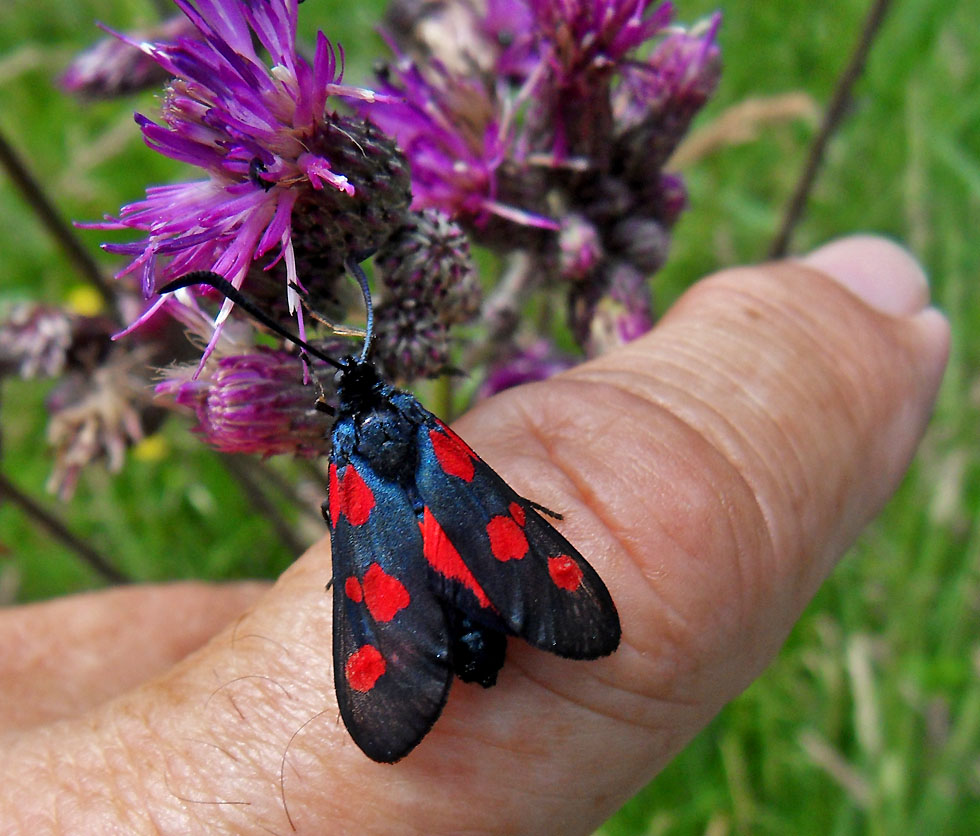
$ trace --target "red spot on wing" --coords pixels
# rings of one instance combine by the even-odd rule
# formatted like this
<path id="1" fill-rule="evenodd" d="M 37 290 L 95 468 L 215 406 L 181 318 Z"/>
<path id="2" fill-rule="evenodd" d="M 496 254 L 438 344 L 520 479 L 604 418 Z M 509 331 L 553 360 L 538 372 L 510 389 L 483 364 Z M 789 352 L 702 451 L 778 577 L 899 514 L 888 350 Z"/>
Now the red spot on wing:
<path id="1" fill-rule="evenodd" d="M 386 662 L 378 649 L 371 645 L 364 645 L 348 657 L 345 666 L 345 676 L 351 688 L 356 691 L 363 692 L 370 691 L 375 685 L 377 681 L 386 671 Z"/>
<path id="2" fill-rule="evenodd" d="M 423 539 L 423 549 L 425 558 L 435 571 L 447 578 L 459 582 L 473 593 L 482 607 L 492 608 L 490 601 L 472 573 L 466 565 L 438 522 L 426 506 L 420 526 Z"/>
<path id="3" fill-rule="evenodd" d="M 486 528 L 490 541 L 491 549 L 494 556 L 501 561 L 516 559 L 522 559 L 528 552 L 528 541 L 523 531 L 515 520 L 509 516 L 496 516 L 489 521 Z"/>
<path id="4" fill-rule="evenodd" d="M 411 597 L 405 586 L 396 578 L 386 573 L 378 563 L 373 563 L 365 574 L 363 580 L 363 588 L 366 604 L 373 618 L 379 622 L 387 622 L 392 620 L 398 612 L 409 605 Z"/>
<path id="5" fill-rule="evenodd" d="M 579 565 L 569 556 L 563 554 L 548 558 L 548 570 L 552 580 L 556 586 L 567 591 L 574 591 L 580 587 L 583 576 L 583 572 Z"/>
<path id="6" fill-rule="evenodd" d="M 374 495 L 370 488 L 364 481 L 354 466 L 348 465 L 345 470 L 340 484 L 341 510 L 353 526 L 359 526 L 365 524 L 375 503 Z M 331 505 L 331 512 L 333 515 L 333 509 Z"/>
<path id="7" fill-rule="evenodd" d="M 340 485 L 337 474 L 337 468 L 336 463 L 331 462 L 329 469 L 329 482 L 328 503 L 332 527 L 335 529 L 340 516 L 341 506 Z"/>
<path id="8" fill-rule="evenodd" d="M 443 471 L 450 475 L 455 476 L 467 482 L 472 481 L 475 473 L 474 462 L 475 454 L 459 437 L 440 422 L 441 431 L 437 429 L 429 430 L 429 436 L 436 456 Z"/>
<path id="9" fill-rule="evenodd" d="M 510 514 L 515 519 L 519 526 L 524 527 L 526 519 L 525 510 L 516 502 L 511 502 L 508 509 Z"/>
<path id="10" fill-rule="evenodd" d="M 356 603 L 360 603 L 363 599 L 364 596 L 362 588 L 356 577 L 352 576 L 345 581 L 344 589 L 348 598 Z"/>

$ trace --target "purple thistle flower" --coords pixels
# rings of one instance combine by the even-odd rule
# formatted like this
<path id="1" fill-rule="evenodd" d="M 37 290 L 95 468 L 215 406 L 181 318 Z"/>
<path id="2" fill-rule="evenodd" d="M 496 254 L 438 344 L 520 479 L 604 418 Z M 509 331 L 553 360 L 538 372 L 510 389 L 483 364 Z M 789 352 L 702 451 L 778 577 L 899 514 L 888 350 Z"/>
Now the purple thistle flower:
<path id="1" fill-rule="evenodd" d="M 713 92 L 720 73 L 720 52 L 716 39 L 721 20 L 721 13 L 715 13 L 705 24 L 688 30 L 676 31 L 663 41 L 647 60 L 626 68 L 622 83 L 617 88 L 614 102 L 621 152 L 631 155 L 634 169 L 639 169 L 639 160 L 634 157 L 641 149 L 646 153 L 647 169 L 664 164 L 686 132 L 691 121 Z"/>
<path id="2" fill-rule="evenodd" d="M 302 366 L 295 354 L 267 349 L 253 349 L 251 353 L 222 357 L 197 378 L 190 367 L 171 370 L 167 379 L 156 387 L 157 394 L 171 397 L 177 404 L 194 409 L 199 423 L 194 430 L 219 451 L 270 456 L 284 453 L 309 458 L 323 455 L 329 451 L 329 418 L 314 408 L 309 385 L 304 384 Z"/>
<path id="3" fill-rule="evenodd" d="M 491 214 L 510 216 L 526 224 L 552 226 L 550 221 L 497 202 L 497 169 L 515 150 L 512 129 L 499 119 L 497 103 L 481 79 L 454 75 L 436 58 L 431 59 L 424 74 L 418 66 L 403 56 L 381 73 L 378 88 L 392 100 L 384 107 L 372 110 L 371 117 L 385 132 L 397 138 L 399 145 L 411 160 L 413 209 L 437 208 L 455 217 L 466 217 L 478 225 L 485 223 Z"/>
<path id="4" fill-rule="evenodd" d="M 526 51 L 525 62 L 533 54 L 538 60 L 537 78 L 530 78 L 531 95 L 542 104 L 533 111 L 533 130 L 550 136 L 554 155 L 559 159 L 574 155 L 602 156 L 612 121 L 609 97 L 610 85 L 633 58 L 632 53 L 666 28 L 673 14 L 672 4 L 666 1 L 650 12 L 654 0 L 530 0 L 535 25 L 523 36 L 515 40 L 507 60 L 514 62 L 514 51 Z"/>
<path id="5" fill-rule="evenodd" d="M 670 229 L 687 201 L 680 177 L 663 171 L 664 163 L 713 89 L 718 77 L 719 51 L 715 41 L 720 15 L 690 29 L 672 25 L 673 4 L 651 0 L 497 0 L 416 4 L 402 0 L 388 19 L 394 20 L 399 60 L 380 77 L 386 93 L 403 96 L 404 103 L 385 107 L 379 116 L 410 158 L 416 203 L 449 212 L 480 244 L 528 259 L 527 280 L 513 286 L 523 297 L 540 286 L 563 285 L 570 298 L 571 327 L 582 347 L 592 354 L 636 337 L 654 322 L 647 278 L 662 265 L 670 244 Z M 519 310 L 522 299 L 508 300 L 507 309 Z"/>
<path id="6" fill-rule="evenodd" d="M 263 269 L 279 269 L 290 312 L 297 310 L 295 286 L 309 280 L 306 260 L 339 273 L 346 257 L 376 247 L 396 224 L 409 200 L 407 167 L 391 143 L 362 121 L 327 113 L 328 97 L 341 96 L 374 103 L 378 97 L 371 91 L 341 83 L 342 71 L 331 43 L 319 32 L 312 65 L 296 53 L 297 0 L 198 0 L 174 0 L 199 33 L 200 41 L 182 37 L 174 44 L 139 43 L 120 34 L 124 41 L 139 48 L 175 77 L 166 94 L 162 125 L 137 114 L 146 143 L 158 152 L 206 170 L 205 180 L 148 188 L 145 200 L 123 207 L 118 218 L 95 226 L 108 229 L 135 229 L 147 233 L 143 241 L 104 247 L 134 259 L 119 275 L 139 272 L 144 296 L 150 296 L 157 283 L 200 269 L 213 270 L 240 287 L 255 262 L 264 258 Z M 233 305 L 224 302 L 205 356 L 214 348 L 220 327 Z M 130 328 L 143 323 L 165 300 L 159 299 Z M 256 41 L 269 53 L 271 67 L 256 53 Z M 317 262 L 327 250 L 334 255 L 330 265 Z M 194 304 L 188 292 L 181 297 Z"/>

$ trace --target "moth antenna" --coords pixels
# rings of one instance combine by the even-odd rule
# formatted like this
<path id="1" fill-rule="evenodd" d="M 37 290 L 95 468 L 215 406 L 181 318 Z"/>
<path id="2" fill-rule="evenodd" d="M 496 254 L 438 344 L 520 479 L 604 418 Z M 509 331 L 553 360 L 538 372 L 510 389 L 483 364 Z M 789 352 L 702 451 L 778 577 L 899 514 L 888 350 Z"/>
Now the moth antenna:
<path id="1" fill-rule="evenodd" d="M 259 308 L 257 304 L 222 276 L 212 271 L 201 270 L 190 272 L 159 289 L 160 295 L 195 285 L 208 285 L 239 306 L 252 317 L 273 331 L 313 356 L 340 370 L 346 368 L 343 364 L 288 331 Z"/>
<path id="2" fill-rule="evenodd" d="M 372 344 L 374 333 L 374 316 L 372 300 L 367 278 L 359 263 L 352 257 L 345 262 L 347 268 L 357 281 L 362 291 L 366 312 L 366 334 L 360 358 L 361 363 L 366 361 Z"/>

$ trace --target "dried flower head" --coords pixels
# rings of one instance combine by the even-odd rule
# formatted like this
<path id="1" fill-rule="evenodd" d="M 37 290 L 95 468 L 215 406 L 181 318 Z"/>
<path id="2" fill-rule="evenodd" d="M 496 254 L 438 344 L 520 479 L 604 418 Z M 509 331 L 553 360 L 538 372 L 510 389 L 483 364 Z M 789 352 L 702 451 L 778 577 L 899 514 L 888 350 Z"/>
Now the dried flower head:
<path id="1" fill-rule="evenodd" d="M 149 391 L 146 351 L 127 353 L 115 352 L 109 360 L 89 374 L 74 374 L 67 376 L 48 398 L 47 406 L 49 411 L 48 440 L 55 452 L 55 466 L 48 482 L 48 489 L 66 500 L 72 495 L 82 470 L 94 461 L 105 459 L 110 472 L 118 472 L 122 466 L 126 449 L 143 437 Z"/>
<path id="2" fill-rule="evenodd" d="M 125 41 L 115 36 L 105 37 L 74 58 L 61 77 L 61 86 L 69 92 L 87 98 L 110 98 L 160 86 L 170 77 L 166 69 L 132 43 L 150 42 L 176 44 L 178 39 L 199 37 L 198 32 L 188 18 L 183 15 L 177 15 L 149 28 L 127 33 Z"/>
<path id="3" fill-rule="evenodd" d="M 7 319 L 0 323 L 0 375 L 15 372 L 25 379 L 37 377 L 56 377 L 68 371 L 91 371 L 107 357 L 110 351 L 113 323 L 104 316 L 81 316 L 55 306 L 34 304 L 21 304 L 14 307 Z"/>
<path id="4" fill-rule="evenodd" d="M 14 308 L 5 322 L 0 325 L 0 370 L 6 374 L 13 372 L 26 379 L 37 377 L 55 377 L 64 370 L 72 340 L 72 316 L 58 307 L 22 303 Z"/>

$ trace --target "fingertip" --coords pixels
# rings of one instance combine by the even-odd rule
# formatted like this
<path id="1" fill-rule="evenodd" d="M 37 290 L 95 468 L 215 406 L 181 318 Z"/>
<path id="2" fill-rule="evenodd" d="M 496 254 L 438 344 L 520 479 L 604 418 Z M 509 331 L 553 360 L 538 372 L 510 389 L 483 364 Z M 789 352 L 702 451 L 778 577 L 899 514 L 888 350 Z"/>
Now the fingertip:
<path id="1" fill-rule="evenodd" d="M 918 261 L 905 249 L 887 238 L 870 235 L 855 235 L 830 242 L 802 257 L 800 261 L 828 275 L 878 311 L 893 316 L 912 316 L 926 308 L 930 299 L 928 278 Z"/>

